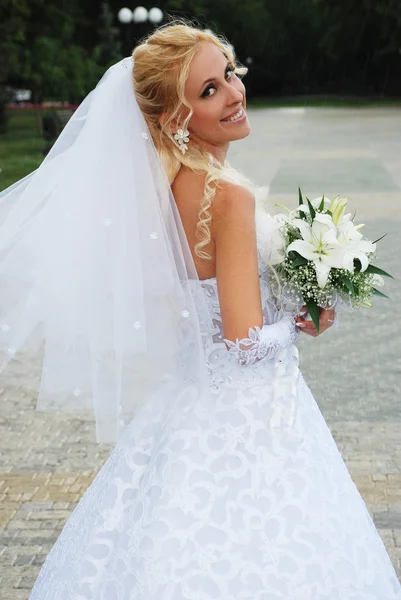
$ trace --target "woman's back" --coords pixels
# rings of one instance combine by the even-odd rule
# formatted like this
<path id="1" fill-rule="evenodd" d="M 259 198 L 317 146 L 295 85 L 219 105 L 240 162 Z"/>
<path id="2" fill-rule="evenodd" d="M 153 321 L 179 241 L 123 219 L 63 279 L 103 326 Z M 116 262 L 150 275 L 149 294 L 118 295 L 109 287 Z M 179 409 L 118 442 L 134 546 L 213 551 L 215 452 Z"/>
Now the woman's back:
<path id="1" fill-rule="evenodd" d="M 195 248 L 197 242 L 196 233 L 200 203 L 203 196 L 204 178 L 184 169 L 178 175 L 172 187 L 173 191 L 200 280 L 216 277 L 224 337 L 233 340 L 247 337 L 250 328 L 261 327 L 263 323 L 263 313 L 261 301 L 255 220 L 255 203 L 253 195 L 246 188 L 224 182 L 218 183 L 210 210 L 211 220 L 209 227 L 211 240 L 205 248 L 211 254 L 212 260 L 201 259 L 196 255 Z"/>
<path id="2" fill-rule="evenodd" d="M 207 261 L 199 259 L 195 252 L 195 246 L 199 241 L 196 236 L 196 229 L 199 218 L 199 213 L 202 199 L 204 195 L 205 180 L 206 174 L 197 174 L 184 167 L 182 167 L 173 182 L 171 187 L 182 222 L 191 252 L 192 256 L 194 260 L 199 279 L 207 279 L 216 276 L 215 251 L 215 247 L 213 225 L 213 218 L 211 225 L 211 241 L 203 249 L 212 256 L 212 261 Z M 210 210 L 213 216 L 213 205 Z"/>

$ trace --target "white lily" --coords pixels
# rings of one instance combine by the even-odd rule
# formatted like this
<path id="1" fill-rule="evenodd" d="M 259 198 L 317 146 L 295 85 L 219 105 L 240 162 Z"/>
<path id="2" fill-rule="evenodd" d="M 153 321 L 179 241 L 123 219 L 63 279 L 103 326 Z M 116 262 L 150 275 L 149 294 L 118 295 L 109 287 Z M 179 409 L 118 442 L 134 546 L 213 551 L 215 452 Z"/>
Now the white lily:
<path id="1" fill-rule="evenodd" d="M 337 196 L 332 202 L 330 207 L 330 211 L 332 214 L 333 224 L 337 227 L 340 225 L 343 219 L 343 214 L 348 201 L 348 199 Z"/>
<path id="2" fill-rule="evenodd" d="M 349 270 L 351 267 L 350 258 L 346 256 L 344 248 L 337 239 L 337 230 L 333 223 L 332 218 L 328 215 L 317 213 L 311 225 L 302 219 L 295 219 L 293 223 L 300 231 L 303 239 L 292 242 L 287 248 L 287 253 L 293 250 L 297 252 L 306 259 L 314 262 L 318 284 L 320 288 L 324 288 L 327 283 L 328 278 L 331 268 L 345 268 Z"/>
<path id="3" fill-rule="evenodd" d="M 338 234 L 338 239 L 341 244 L 346 244 L 349 242 L 360 241 L 364 236 L 359 232 L 357 228 L 354 224 L 351 217 L 352 217 L 351 213 L 347 213 L 347 214 L 343 216 L 342 222 L 337 226 Z"/>
<path id="4" fill-rule="evenodd" d="M 369 264 L 368 255 L 375 252 L 376 248 L 376 244 L 363 239 L 362 235 L 352 221 L 350 212 L 349 214 L 344 215 L 342 223 L 338 227 L 338 231 L 337 238 L 339 242 L 343 247 L 349 261 L 350 260 L 358 259 L 361 263 L 361 271 L 365 271 Z"/>

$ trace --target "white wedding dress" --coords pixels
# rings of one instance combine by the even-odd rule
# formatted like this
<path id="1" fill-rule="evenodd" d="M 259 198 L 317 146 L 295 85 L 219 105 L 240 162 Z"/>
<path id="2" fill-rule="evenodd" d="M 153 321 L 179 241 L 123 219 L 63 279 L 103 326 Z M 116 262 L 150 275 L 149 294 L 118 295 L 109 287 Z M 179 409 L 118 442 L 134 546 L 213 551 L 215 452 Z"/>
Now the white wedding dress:
<path id="1" fill-rule="evenodd" d="M 166 388 L 137 414 L 73 512 L 47 558 L 30 595 L 32 600 L 401 600 L 401 588 L 388 555 L 364 503 L 351 478 L 322 415 L 302 375 L 298 376 L 295 428 L 272 428 L 277 357 L 290 367 L 294 359 L 289 351 L 298 331 L 284 319 L 270 330 L 270 342 L 254 343 L 241 353 L 233 346 L 228 353 L 222 335 L 216 280 L 212 278 L 201 283 L 216 327 L 213 336 L 206 340 L 211 393 L 208 398 L 178 399 L 173 405 L 166 401 Z M 277 322 L 277 314 L 271 301 L 266 270 L 260 264 L 260 279 L 265 325 Z"/>

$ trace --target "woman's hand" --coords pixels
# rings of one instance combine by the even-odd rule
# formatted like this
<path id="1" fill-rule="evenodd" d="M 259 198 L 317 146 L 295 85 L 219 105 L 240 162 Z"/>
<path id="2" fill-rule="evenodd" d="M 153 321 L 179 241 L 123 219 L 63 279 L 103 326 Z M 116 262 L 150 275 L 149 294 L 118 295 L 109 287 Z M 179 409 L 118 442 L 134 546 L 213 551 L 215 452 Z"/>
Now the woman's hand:
<path id="1" fill-rule="evenodd" d="M 316 337 L 332 326 L 335 317 L 335 313 L 334 309 L 329 309 L 329 310 L 319 307 L 319 324 L 320 328 L 319 333 L 317 330 L 312 320 L 306 320 L 304 316 L 307 316 L 307 310 L 306 306 L 302 306 L 300 313 L 300 316 L 295 317 L 296 324 L 302 332 L 306 333 L 311 336 Z"/>

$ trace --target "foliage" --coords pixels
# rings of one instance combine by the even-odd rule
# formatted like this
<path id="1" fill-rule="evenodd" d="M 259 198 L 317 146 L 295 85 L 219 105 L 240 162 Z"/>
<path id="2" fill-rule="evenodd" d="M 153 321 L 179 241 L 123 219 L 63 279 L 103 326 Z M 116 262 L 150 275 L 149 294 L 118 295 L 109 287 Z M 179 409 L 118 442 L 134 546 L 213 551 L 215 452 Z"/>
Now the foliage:
<path id="1" fill-rule="evenodd" d="M 93 50 L 92 55 L 97 64 L 108 66 L 116 62 L 121 58 L 122 46 L 121 40 L 119 39 L 120 33 L 117 27 L 114 26 L 115 19 L 108 2 L 103 1 L 101 5 L 101 12 L 99 20 L 98 36 L 99 41 Z"/>
<path id="2" fill-rule="evenodd" d="M 226 36 L 233 45 L 240 61 L 246 64 L 249 57 L 253 60 L 245 81 L 250 96 L 278 96 L 332 94 L 384 97 L 401 95 L 401 21 L 400 0 L 295 0 L 164 0 L 160 5 L 167 21 L 170 17 L 185 17 Z M 47 97 L 76 101 L 85 96 L 109 65 L 122 57 L 122 41 L 137 38 L 152 30 L 150 22 L 141 26 L 120 24 L 116 17 L 122 3 L 118 0 L 74 0 L 68 3 L 46 3 L 42 0 L 2 0 L 0 8 L 0 83 L 33 89 L 36 100 Z M 149 9 L 159 3 L 145 0 L 142 4 Z"/>

